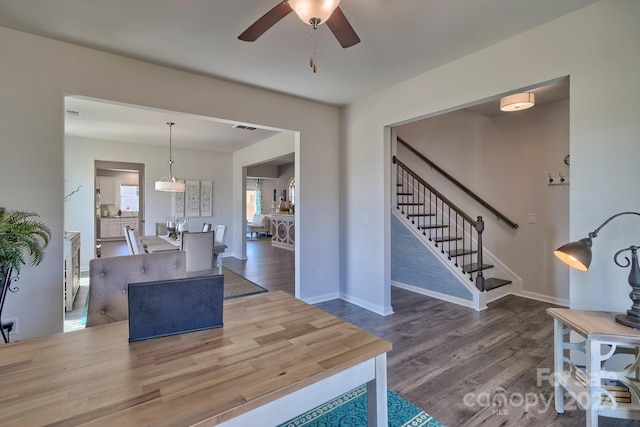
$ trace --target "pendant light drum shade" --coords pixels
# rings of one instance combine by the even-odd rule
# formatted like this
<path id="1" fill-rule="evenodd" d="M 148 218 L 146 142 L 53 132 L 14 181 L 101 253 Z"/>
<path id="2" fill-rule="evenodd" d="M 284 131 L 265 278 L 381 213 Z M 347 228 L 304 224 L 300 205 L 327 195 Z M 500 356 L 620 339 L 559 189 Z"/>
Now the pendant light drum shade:
<path id="1" fill-rule="evenodd" d="M 170 192 L 184 192 L 186 187 L 185 183 L 179 181 L 174 177 L 170 180 L 163 176 L 160 180 L 155 182 L 155 190 L 159 191 Z"/>
<path id="2" fill-rule="evenodd" d="M 341 0 L 289 0 L 288 2 L 290 6 L 296 13 L 302 21 L 310 25 L 316 26 L 327 21 L 338 6 Z"/>
<path id="3" fill-rule="evenodd" d="M 155 190 L 159 191 L 168 192 L 184 192 L 186 187 L 185 183 L 180 181 L 173 175 L 172 168 L 173 164 L 172 155 L 172 127 L 175 123 L 171 122 L 167 122 L 167 125 L 169 125 L 170 133 L 169 158 L 168 162 L 169 166 L 170 174 L 169 173 L 170 178 L 163 177 L 159 180 L 155 182 Z"/>
<path id="4" fill-rule="evenodd" d="M 533 107 L 535 104 L 535 94 L 530 92 L 525 92 L 523 93 L 517 93 L 512 95 L 506 96 L 500 99 L 500 110 L 503 111 L 508 112 L 524 110 Z"/>

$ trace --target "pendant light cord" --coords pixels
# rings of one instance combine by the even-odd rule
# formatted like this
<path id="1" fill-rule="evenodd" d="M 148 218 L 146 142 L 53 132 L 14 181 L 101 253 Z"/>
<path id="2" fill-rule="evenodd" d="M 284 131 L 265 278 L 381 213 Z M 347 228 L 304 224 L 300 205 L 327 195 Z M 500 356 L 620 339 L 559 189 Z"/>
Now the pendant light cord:
<path id="1" fill-rule="evenodd" d="M 172 159 L 172 126 L 176 123 L 171 122 L 167 122 L 170 128 L 170 152 L 169 159 L 168 163 L 170 168 L 170 173 L 169 180 L 172 180 L 174 175 L 173 176 L 172 167 L 173 163 L 174 163 Z"/>

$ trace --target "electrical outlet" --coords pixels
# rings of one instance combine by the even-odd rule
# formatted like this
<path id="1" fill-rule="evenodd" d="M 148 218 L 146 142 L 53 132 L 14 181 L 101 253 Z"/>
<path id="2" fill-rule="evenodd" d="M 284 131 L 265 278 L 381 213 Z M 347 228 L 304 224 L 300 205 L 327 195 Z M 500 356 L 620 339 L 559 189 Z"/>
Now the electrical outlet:
<path id="1" fill-rule="evenodd" d="M 9 335 L 12 336 L 16 336 L 18 333 L 18 319 L 16 318 L 10 318 L 2 321 L 2 328 L 7 332 L 10 328 Z"/>

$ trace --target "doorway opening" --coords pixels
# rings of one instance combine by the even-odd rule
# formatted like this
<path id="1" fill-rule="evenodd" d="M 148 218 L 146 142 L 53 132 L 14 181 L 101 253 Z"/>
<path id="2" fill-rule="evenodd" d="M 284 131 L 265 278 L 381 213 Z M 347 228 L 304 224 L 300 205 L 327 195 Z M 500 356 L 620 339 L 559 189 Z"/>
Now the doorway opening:
<path id="1" fill-rule="evenodd" d="M 94 168 L 94 187 L 96 216 L 95 231 L 95 256 L 101 258 L 102 242 L 106 240 L 124 240 L 124 231 L 125 226 L 138 230 L 143 230 L 144 224 L 144 185 L 145 165 L 140 163 L 118 162 L 96 160 Z"/>

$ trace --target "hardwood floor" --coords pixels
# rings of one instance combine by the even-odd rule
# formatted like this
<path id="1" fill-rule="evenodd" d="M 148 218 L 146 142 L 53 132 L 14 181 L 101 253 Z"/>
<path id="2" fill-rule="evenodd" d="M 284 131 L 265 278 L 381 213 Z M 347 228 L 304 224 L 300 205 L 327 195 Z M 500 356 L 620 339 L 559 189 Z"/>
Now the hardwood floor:
<path id="1" fill-rule="evenodd" d="M 490 304 L 487 310 L 479 312 L 392 287 L 392 303 L 394 314 L 384 317 L 341 300 L 336 300 L 318 304 L 320 308 L 392 342 L 394 348 L 388 355 L 388 386 L 403 397 L 437 418 L 447 426 L 473 427 L 478 426 L 549 426 L 564 427 L 585 425 L 585 411 L 567 409 L 564 415 L 558 415 L 554 407 L 552 386 L 545 380 L 538 382 L 538 370 L 549 375 L 553 366 L 553 321 L 545 312 L 550 304 L 513 296 L 509 296 Z M 268 238 L 247 242 L 247 260 L 223 257 L 223 266 L 270 290 L 282 290 L 294 294 L 294 252 L 272 247 Z M 599 417 L 600 427 L 639 427 L 640 422 Z M 498 406 L 491 404 L 500 401 L 505 396 L 508 405 Z"/>

